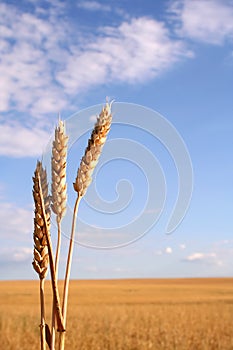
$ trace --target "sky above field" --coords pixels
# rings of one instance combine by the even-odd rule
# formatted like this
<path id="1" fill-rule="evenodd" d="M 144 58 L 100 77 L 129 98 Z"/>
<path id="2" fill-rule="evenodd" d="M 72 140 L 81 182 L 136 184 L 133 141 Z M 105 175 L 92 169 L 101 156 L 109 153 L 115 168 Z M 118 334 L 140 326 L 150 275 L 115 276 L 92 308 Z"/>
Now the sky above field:
<path id="1" fill-rule="evenodd" d="M 233 271 L 233 115 L 233 2 L 229 0 L 193 0 L 155 1 L 150 0 L 88 1 L 13 1 L 7 0 L 0 3 L 0 154 L 1 160 L 0 195 L 0 279 L 37 279 L 36 273 L 32 270 L 33 222 L 32 178 L 37 159 L 46 158 L 46 148 L 58 119 L 58 113 L 67 123 L 67 129 L 73 138 L 73 144 L 69 146 L 68 167 L 68 202 L 70 209 L 64 222 L 63 245 L 59 277 L 63 279 L 68 243 L 68 220 L 75 198 L 72 187 L 76 172 L 96 116 L 108 97 L 113 103 L 113 124 L 102 157 L 102 163 L 86 198 L 81 204 L 77 222 L 77 232 L 71 276 L 77 278 L 184 277 L 232 276 Z M 169 221 L 181 192 L 181 200 L 173 224 Z M 52 238 L 55 246 L 55 227 Z"/>

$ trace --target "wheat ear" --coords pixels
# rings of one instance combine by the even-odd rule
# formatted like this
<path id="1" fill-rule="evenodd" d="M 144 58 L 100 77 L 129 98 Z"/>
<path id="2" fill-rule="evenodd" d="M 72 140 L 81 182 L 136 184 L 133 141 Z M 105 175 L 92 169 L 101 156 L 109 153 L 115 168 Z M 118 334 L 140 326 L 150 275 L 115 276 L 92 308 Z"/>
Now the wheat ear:
<path id="1" fill-rule="evenodd" d="M 98 117 L 87 146 L 84 155 L 81 160 L 80 166 L 78 170 L 76 179 L 73 185 L 74 189 L 77 193 L 77 198 L 74 207 L 70 240 L 69 250 L 67 260 L 64 288 L 62 310 L 64 321 L 64 325 L 66 325 L 67 307 L 68 298 L 69 282 L 74 241 L 75 230 L 76 224 L 76 220 L 78 209 L 81 198 L 85 195 L 86 191 L 92 180 L 92 174 L 96 166 L 107 137 L 107 135 L 110 129 L 112 119 L 111 110 L 111 104 L 106 103 Z M 65 331 L 60 336 L 59 350 L 64 350 L 65 338 Z"/>
<path id="2" fill-rule="evenodd" d="M 44 292 L 44 281 L 48 271 L 48 267 L 49 261 L 47 240 L 46 235 L 44 222 L 47 221 L 49 226 L 49 220 L 50 216 L 48 196 L 48 188 L 46 185 L 46 172 L 44 172 L 41 166 L 41 163 L 38 162 L 34 175 L 33 180 L 33 195 L 35 207 L 34 230 L 34 253 L 33 266 L 35 270 L 38 274 L 40 279 L 40 294 L 41 316 L 40 333 L 41 331 L 41 350 L 46 350 L 45 315 Z M 44 213 L 42 208 L 43 204 L 42 205 L 43 198 L 45 198 L 44 203 L 46 218 L 44 217 Z M 41 192 L 43 193 L 43 197 L 42 199 Z M 41 187 L 44 189 L 41 191 Z"/>
<path id="3" fill-rule="evenodd" d="M 57 284 L 57 279 L 56 279 L 54 262 L 52 248 L 52 244 L 50 234 L 50 213 L 48 205 L 48 200 L 45 194 L 45 190 L 47 187 L 47 177 L 45 177 L 46 173 L 43 169 L 41 162 L 38 161 L 33 180 L 34 184 L 33 193 L 36 207 L 35 210 L 35 221 L 34 221 L 37 225 L 35 225 L 34 240 L 38 241 L 35 237 L 39 238 L 38 233 L 38 225 L 42 231 L 46 238 L 43 239 L 47 241 L 47 248 L 49 259 L 50 270 L 53 295 L 55 301 L 57 322 L 58 330 L 62 332 L 66 329 L 64 329 L 62 313 L 61 312 L 60 301 Z M 42 270 L 38 269 L 38 265 L 35 258 L 35 250 L 34 255 L 33 267 L 38 273 L 42 273 Z"/>
<path id="4" fill-rule="evenodd" d="M 59 120 L 59 124 L 55 131 L 55 138 L 53 142 L 52 153 L 51 165 L 52 171 L 52 189 L 51 187 L 52 200 L 51 207 L 56 216 L 58 222 L 60 222 L 65 214 L 66 210 L 67 193 L 66 176 L 66 169 L 67 149 L 68 137 L 65 132 L 65 127 L 63 121 Z"/>
<path id="5" fill-rule="evenodd" d="M 65 214 L 66 210 L 67 195 L 66 172 L 67 146 L 68 141 L 68 137 L 65 132 L 65 127 L 63 122 L 59 119 L 59 123 L 55 130 L 55 135 L 52 148 L 51 167 L 52 175 L 51 198 L 51 207 L 56 217 L 58 234 L 57 235 L 57 242 L 55 262 L 55 268 L 56 278 L 58 278 L 58 270 L 60 253 L 61 239 L 61 221 Z M 53 303 L 52 315 L 51 338 L 51 349 L 53 350 L 55 346 L 55 307 Z"/>
<path id="6" fill-rule="evenodd" d="M 110 129 L 112 117 L 111 114 L 111 105 L 107 103 L 98 117 L 95 126 L 93 130 L 83 157 L 82 158 L 75 182 L 73 185 L 75 190 L 78 194 L 79 197 L 83 197 L 85 195 L 86 191 L 92 180 L 92 174 L 96 166 L 108 133 Z"/>

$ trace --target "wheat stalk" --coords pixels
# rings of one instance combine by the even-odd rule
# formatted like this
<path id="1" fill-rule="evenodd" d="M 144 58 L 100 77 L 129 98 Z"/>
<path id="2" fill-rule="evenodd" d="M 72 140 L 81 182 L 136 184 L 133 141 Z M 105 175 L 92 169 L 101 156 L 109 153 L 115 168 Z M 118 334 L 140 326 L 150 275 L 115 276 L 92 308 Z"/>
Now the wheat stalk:
<path id="1" fill-rule="evenodd" d="M 75 230 L 76 224 L 76 220 L 78 209 L 81 198 L 85 195 L 86 191 L 92 180 L 92 174 L 96 166 L 107 137 L 107 135 L 110 129 L 112 119 L 111 110 L 111 104 L 106 103 L 98 117 L 87 146 L 83 157 L 82 157 L 80 165 L 77 174 L 76 179 L 73 185 L 74 189 L 77 193 L 77 198 L 74 207 L 70 240 L 69 250 L 67 260 L 64 288 L 62 310 L 64 321 L 64 325 L 66 325 L 67 307 L 68 298 L 69 282 L 74 241 Z M 60 338 L 59 349 L 64 350 L 65 338 L 65 332 L 60 334 Z"/>
<path id="2" fill-rule="evenodd" d="M 65 133 L 65 127 L 63 121 L 59 120 L 59 124 L 55 129 L 55 135 L 52 148 L 51 167 L 52 176 L 51 195 L 51 207 L 53 211 L 56 216 L 57 228 L 58 232 L 57 237 L 57 242 L 55 262 L 55 266 L 56 280 L 58 277 L 58 269 L 60 253 L 61 239 L 61 221 L 65 214 L 66 210 L 67 195 L 66 174 L 67 145 L 68 141 L 68 137 Z M 55 346 L 55 306 L 53 302 L 52 314 L 51 337 L 51 349 L 53 350 Z"/>

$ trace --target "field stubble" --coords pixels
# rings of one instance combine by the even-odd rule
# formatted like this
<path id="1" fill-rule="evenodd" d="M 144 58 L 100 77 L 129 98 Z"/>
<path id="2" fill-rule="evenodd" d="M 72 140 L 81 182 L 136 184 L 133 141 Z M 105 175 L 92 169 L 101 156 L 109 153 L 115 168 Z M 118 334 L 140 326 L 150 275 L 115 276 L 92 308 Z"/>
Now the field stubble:
<path id="1" fill-rule="evenodd" d="M 68 326 L 66 347 L 70 350 L 166 350 L 233 350 L 233 279 L 174 279 L 168 280 L 148 279 L 144 280 L 81 281 L 71 281 L 67 325 Z M 8 281 L 0 283 L 0 348 L 6 350 L 36 350 L 40 349 L 39 326 L 39 306 L 38 281 Z M 46 281 L 46 309 L 47 321 L 50 325 L 51 290 L 49 281 Z"/>

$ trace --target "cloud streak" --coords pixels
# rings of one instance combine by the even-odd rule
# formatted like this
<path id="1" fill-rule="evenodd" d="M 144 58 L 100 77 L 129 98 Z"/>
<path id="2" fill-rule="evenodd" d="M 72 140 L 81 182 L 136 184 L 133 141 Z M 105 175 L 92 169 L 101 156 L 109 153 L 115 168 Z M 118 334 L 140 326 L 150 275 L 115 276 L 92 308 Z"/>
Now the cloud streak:
<path id="1" fill-rule="evenodd" d="M 110 12 L 111 10 L 111 6 L 104 4 L 101 3 L 96 1 L 80 1 L 77 5 L 78 7 L 88 11 L 97 11 Z"/>
<path id="2" fill-rule="evenodd" d="M 67 106 L 69 99 L 89 89 L 94 86 L 112 82 L 122 82 L 132 83 L 146 81 L 155 77 L 172 67 L 179 60 L 190 55 L 183 42 L 179 40 L 171 39 L 169 31 L 163 22 L 145 17 L 133 18 L 129 21 L 125 21 L 114 27 L 103 27 L 98 29 L 95 35 L 81 33 L 73 25 L 61 20 L 60 13 L 55 12 L 49 7 L 47 15 L 40 9 L 36 8 L 30 13 L 11 5 L 2 3 L 0 6 L 1 26 L 0 51 L 1 55 L 0 109 L 3 113 L 15 107 L 19 111 L 37 115 L 41 113 L 54 113 Z M 90 1 L 79 4 L 96 8 L 102 5 L 94 1 Z M 76 30 L 75 37 L 72 33 Z"/>
<path id="3" fill-rule="evenodd" d="M 169 32 L 163 23 L 146 17 L 140 18 L 134 18 L 127 22 L 123 22 L 117 27 L 104 27 L 100 29 L 98 36 L 90 38 L 83 47 L 77 47 L 73 49 L 72 55 L 70 55 L 63 71 L 58 74 L 58 80 L 68 94 L 73 94 L 91 87 L 112 82 L 117 83 L 141 83 L 150 80 L 163 73 L 174 65 L 178 61 L 185 57 L 191 57 L 191 52 L 187 50 L 182 41 L 170 39 Z M 78 80 L 73 78 L 78 76 Z"/>
<path id="4" fill-rule="evenodd" d="M 77 96 L 82 96 L 95 87 L 111 84 L 144 84 L 172 69 L 177 63 L 194 56 L 193 52 L 187 48 L 186 38 L 214 44 L 221 44 L 226 40 L 233 40 L 233 9 L 229 1 L 205 0 L 196 1 L 184 0 L 178 0 L 171 3 L 169 10 L 173 20 L 169 27 L 166 22 L 159 21 L 154 18 L 144 16 L 133 18 L 118 17 L 114 25 L 97 28 L 93 34 L 87 27 L 85 31 L 74 20 L 66 21 L 66 15 L 70 9 L 70 4 L 57 1 L 50 2 L 44 7 L 31 1 L 30 9 L 4 2 L 0 3 L 0 51 L 1 59 L 0 72 L 1 76 L 0 85 L 0 130 L 3 137 L 0 143 L 0 154 L 14 157 L 37 156 L 41 150 L 45 139 L 48 135 L 48 127 L 52 125 L 57 113 L 65 109 L 73 113 L 74 109 L 73 101 L 77 100 Z M 78 6 L 88 11 L 96 11 L 109 12 L 109 6 L 96 1 L 81 1 Z M 172 32 L 175 26 L 176 35 Z"/>
<path id="5" fill-rule="evenodd" d="M 0 88 L 0 110 L 4 112 L 10 109 L 17 109 L 17 111 L 29 112 L 35 114 L 44 112 L 48 113 L 56 111 L 65 105 L 65 99 L 61 89 L 58 88 L 54 82 L 54 76 L 56 67 L 61 61 L 60 55 L 63 51 L 59 43 L 65 40 L 65 34 L 67 34 L 67 28 L 65 23 L 60 24 L 56 24 L 56 16 L 48 14 L 46 18 L 40 17 L 34 13 L 24 12 L 16 7 L 2 3 L 0 5 L 1 27 L 0 49 L 1 57 L 1 62 L 0 71 L 1 75 Z M 62 32 L 62 25 L 64 29 Z"/>
<path id="6" fill-rule="evenodd" d="M 0 141 L 0 155 L 8 156 L 11 157 L 40 156 L 44 148 L 47 144 L 49 139 L 50 134 L 46 131 L 42 129 L 35 127 L 29 128 L 22 126 L 18 123 L 14 122 L 14 123 L 5 122 L 7 123 L 0 124 L 0 132 L 1 136 Z"/>
<path id="7" fill-rule="evenodd" d="M 227 0 L 223 1 L 217 0 L 200 0 L 196 1 L 190 0 L 179 0 L 171 3 L 169 11 L 172 15 L 176 23 L 176 31 L 178 35 L 198 41 L 218 45 L 223 44 L 227 40 L 233 41 L 233 11 L 232 2 Z"/>
<path id="8" fill-rule="evenodd" d="M 14 242 L 24 240 L 33 229 L 33 215 L 32 211 L 22 208 L 18 207 L 12 203 L 2 202 L 0 205 L 0 214 L 1 230 L 0 234 L 2 239 L 8 239 Z"/>
<path id="9" fill-rule="evenodd" d="M 28 261 L 30 258 L 32 261 L 32 248 L 24 247 L 11 248 L 9 247 L 10 248 L 0 249 L 0 264 L 18 263 L 22 263 Z"/>
<path id="10" fill-rule="evenodd" d="M 200 252 L 195 252 L 183 259 L 183 261 L 191 263 L 198 263 L 212 265 L 216 265 L 220 266 L 222 265 L 222 261 L 219 258 L 215 252 L 206 253 Z"/>

